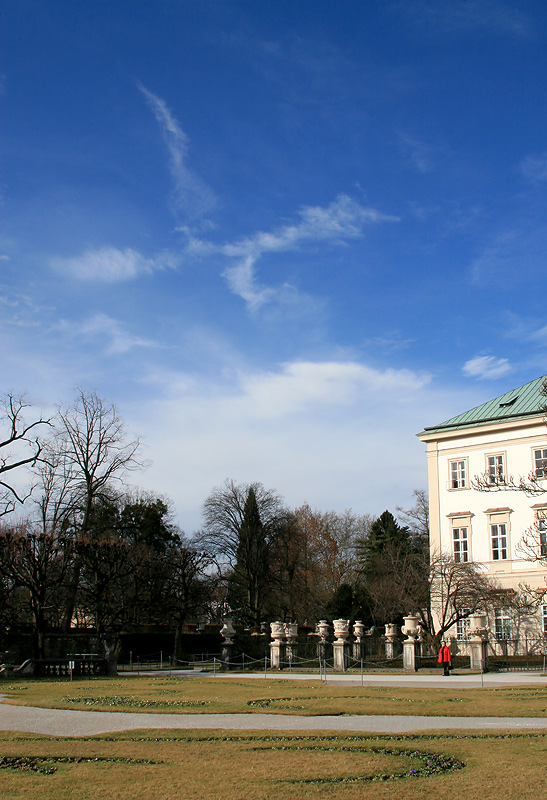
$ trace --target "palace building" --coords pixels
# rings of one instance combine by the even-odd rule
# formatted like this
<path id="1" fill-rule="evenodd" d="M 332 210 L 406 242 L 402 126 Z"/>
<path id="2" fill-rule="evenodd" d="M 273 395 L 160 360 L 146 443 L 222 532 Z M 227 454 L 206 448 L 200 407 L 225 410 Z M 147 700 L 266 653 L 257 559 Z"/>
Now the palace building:
<path id="1" fill-rule="evenodd" d="M 543 376 L 438 425 L 427 428 L 417 436 L 427 445 L 430 516 L 430 539 L 432 555 L 448 554 L 457 562 L 474 562 L 504 590 L 519 592 L 527 586 L 530 590 L 528 597 L 541 597 L 541 590 L 547 588 L 547 377 Z M 507 604 L 494 609 L 490 621 L 491 638 L 499 640 L 513 640 L 524 636 L 539 637 L 547 633 L 547 594 L 532 613 L 521 614 Z M 465 638 L 466 619 L 458 624 L 458 638 Z"/>

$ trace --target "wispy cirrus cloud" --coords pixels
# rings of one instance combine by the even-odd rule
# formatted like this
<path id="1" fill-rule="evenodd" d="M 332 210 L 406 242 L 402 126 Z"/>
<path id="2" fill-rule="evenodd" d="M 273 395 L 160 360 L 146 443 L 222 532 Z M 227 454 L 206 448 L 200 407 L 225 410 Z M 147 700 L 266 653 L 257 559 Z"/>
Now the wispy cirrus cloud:
<path id="1" fill-rule="evenodd" d="M 59 257 L 52 259 L 51 264 L 54 269 L 78 280 L 111 283 L 118 283 L 134 279 L 143 275 L 148 275 L 158 270 L 176 267 L 177 259 L 173 254 L 165 252 L 149 258 L 130 248 L 122 250 L 114 247 L 103 247 L 96 249 L 89 249 L 79 256 L 71 257 Z"/>
<path id="2" fill-rule="evenodd" d="M 430 172 L 434 169 L 433 152 L 433 148 L 415 137 L 404 133 L 399 133 L 400 146 L 404 154 L 408 159 L 413 167 L 419 172 L 425 174 Z"/>
<path id="3" fill-rule="evenodd" d="M 256 310 L 266 303 L 282 296 L 283 291 L 262 286 L 256 281 L 255 268 L 257 262 L 264 254 L 292 251 L 297 249 L 305 243 L 324 242 L 340 245 L 349 240 L 361 237 L 366 226 L 383 222 L 399 221 L 397 217 L 384 214 L 373 208 L 363 206 L 345 194 L 341 194 L 328 207 L 312 206 L 304 207 L 299 213 L 300 218 L 298 222 L 280 227 L 272 232 L 258 232 L 252 236 L 223 246 L 220 251 L 228 257 L 237 259 L 237 263 L 227 268 L 223 273 L 232 292 L 242 297 L 251 311 Z"/>
<path id="4" fill-rule="evenodd" d="M 175 209 L 178 214 L 183 214 L 186 219 L 193 222 L 209 212 L 217 204 L 213 191 L 187 166 L 189 139 L 168 107 L 165 101 L 138 82 L 138 86 L 161 129 L 162 135 L 169 154 L 169 168 L 175 188 Z"/>
<path id="5" fill-rule="evenodd" d="M 495 380 L 511 372 L 513 368 L 508 359 L 495 357 L 490 355 L 477 356 L 469 360 L 463 365 L 462 372 L 468 377 L 472 377 L 485 380 Z"/>
<path id="6" fill-rule="evenodd" d="M 533 182 L 543 182 L 547 181 L 547 152 L 537 155 L 531 155 L 522 160 L 519 166 L 519 170 L 522 175 Z"/>
<path id="7" fill-rule="evenodd" d="M 136 348 L 153 348 L 159 346 L 151 340 L 136 336 L 127 331 L 124 325 L 119 321 L 101 312 L 89 317 L 80 323 L 64 321 L 59 326 L 65 332 L 69 332 L 72 337 L 76 336 L 88 342 L 93 342 L 100 345 L 104 353 L 108 355 L 118 355 L 125 354 Z"/>

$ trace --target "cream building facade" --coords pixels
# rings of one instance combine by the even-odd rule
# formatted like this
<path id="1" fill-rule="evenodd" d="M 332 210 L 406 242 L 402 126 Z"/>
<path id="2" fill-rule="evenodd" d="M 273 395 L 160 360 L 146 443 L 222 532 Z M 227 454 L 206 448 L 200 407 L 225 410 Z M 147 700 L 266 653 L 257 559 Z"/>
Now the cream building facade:
<path id="1" fill-rule="evenodd" d="M 544 376 L 418 434 L 427 447 L 430 518 L 430 538 L 432 554 L 449 554 L 458 562 L 474 562 L 503 589 L 517 590 L 525 585 L 536 591 L 547 587 L 547 424 L 545 412 Z M 515 609 L 501 605 L 493 610 L 489 626 L 493 637 L 499 640 L 511 640 L 525 636 L 538 637 L 547 632 L 547 599 L 531 614 L 517 614 Z M 466 620 L 458 623 L 458 638 L 465 638 Z M 519 490 L 521 479 L 533 492 Z M 529 538 L 527 552 L 523 546 L 523 537 Z M 545 560 L 532 560 L 545 555 Z"/>

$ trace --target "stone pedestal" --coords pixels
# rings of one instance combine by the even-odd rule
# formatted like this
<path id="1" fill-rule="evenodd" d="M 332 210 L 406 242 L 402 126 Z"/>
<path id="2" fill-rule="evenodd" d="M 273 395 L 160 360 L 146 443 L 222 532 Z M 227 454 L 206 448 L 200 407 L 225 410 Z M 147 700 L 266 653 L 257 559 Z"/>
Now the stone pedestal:
<path id="1" fill-rule="evenodd" d="M 485 672 L 487 671 L 487 643 L 488 639 L 487 614 L 474 614 L 469 617 L 468 641 L 470 660 L 470 669 Z"/>
<path id="2" fill-rule="evenodd" d="M 222 643 L 220 651 L 221 659 L 224 663 L 229 664 L 234 661 L 234 657 L 235 647 L 234 643 Z"/>
<path id="3" fill-rule="evenodd" d="M 421 643 L 417 640 L 420 632 L 420 627 L 418 623 L 419 617 L 415 615 L 411 615 L 404 617 L 405 625 L 401 628 L 402 633 L 408 637 L 403 643 L 403 667 L 405 672 L 415 672 L 420 668 L 421 654 Z"/>
<path id="4" fill-rule="evenodd" d="M 108 675 L 117 675 L 117 659 L 115 654 L 115 650 L 117 641 L 116 636 L 112 634 L 105 634 L 103 638 L 103 649 L 105 658 L 107 662 L 106 673 Z"/>
<path id="5" fill-rule="evenodd" d="M 335 636 L 336 638 L 333 644 L 333 651 L 334 669 L 338 671 L 345 671 L 346 667 L 346 661 L 349 654 L 347 640 L 349 636 L 349 620 L 334 620 L 333 623 Z"/>
<path id="6" fill-rule="evenodd" d="M 285 658 L 285 623 L 278 621 L 270 624 L 271 634 L 273 640 L 270 644 L 270 664 L 272 669 L 281 669 Z"/>
<path id="7" fill-rule="evenodd" d="M 398 642 L 397 625 L 393 624 L 385 624 L 385 654 L 387 659 L 393 659 L 397 657 Z"/>
<path id="8" fill-rule="evenodd" d="M 415 672 L 419 669 L 420 663 L 420 644 L 415 640 L 409 640 L 411 639 L 403 641 L 403 667 L 405 672 Z"/>
<path id="9" fill-rule="evenodd" d="M 469 641 L 470 669 L 485 672 L 487 671 L 486 661 L 487 653 L 487 643 L 481 639 L 470 638 Z"/>

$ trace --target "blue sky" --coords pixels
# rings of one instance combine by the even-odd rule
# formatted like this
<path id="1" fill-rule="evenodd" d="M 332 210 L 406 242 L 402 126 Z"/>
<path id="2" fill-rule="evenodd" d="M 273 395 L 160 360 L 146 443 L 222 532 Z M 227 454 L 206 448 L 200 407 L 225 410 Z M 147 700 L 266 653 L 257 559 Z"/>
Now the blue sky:
<path id="1" fill-rule="evenodd" d="M 115 402 L 131 433 L 141 435 L 151 467 L 137 479 L 140 486 L 169 496 L 186 531 L 199 528 L 201 503 L 212 488 L 227 479 L 259 481 L 282 494 L 290 505 L 375 513 L 411 502 L 412 489 L 426 486 L 425 455 L 415 433 L 547 372 L 547 317 L 544 306 L 547 187 L 547 5 L 533 0 L 375 0 L 343 2 L 126 1 L 85 3 L 6 0 L 0 22 L 0 338 L 3 389 L 24 392 L 40 410 L 71 400 L 77 385 Z"/>

